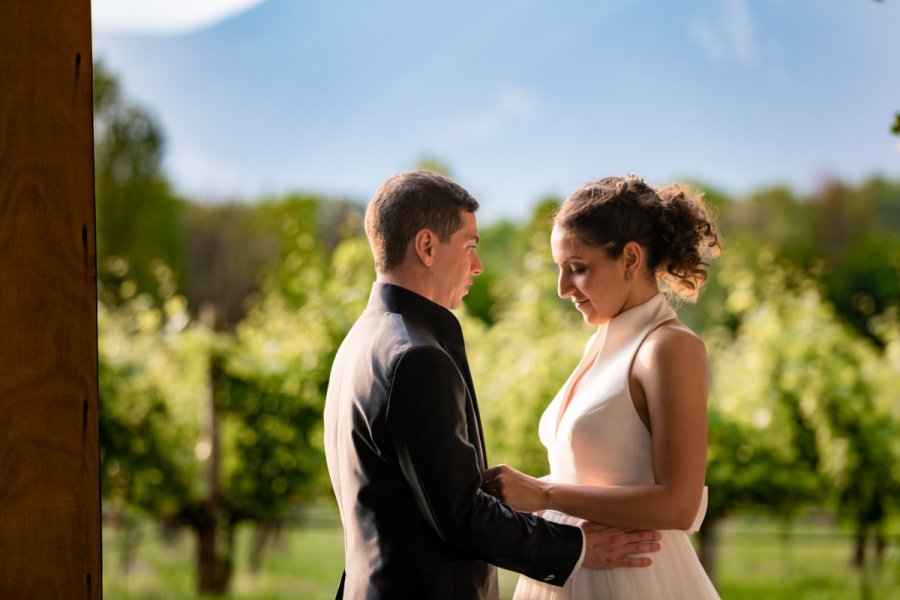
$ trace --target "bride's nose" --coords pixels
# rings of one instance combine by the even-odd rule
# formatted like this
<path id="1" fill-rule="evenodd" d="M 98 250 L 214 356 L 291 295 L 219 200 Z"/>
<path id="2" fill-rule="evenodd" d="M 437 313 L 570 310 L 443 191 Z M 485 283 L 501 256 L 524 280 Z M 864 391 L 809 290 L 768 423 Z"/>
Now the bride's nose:
<path id="1" fill-rule="evenodd" d="M 570 275 L 565 269 L 561 269 L 558 278 L 557 294 L 561 298 L 565 298 L 573 294 L 573 288 Z"/>

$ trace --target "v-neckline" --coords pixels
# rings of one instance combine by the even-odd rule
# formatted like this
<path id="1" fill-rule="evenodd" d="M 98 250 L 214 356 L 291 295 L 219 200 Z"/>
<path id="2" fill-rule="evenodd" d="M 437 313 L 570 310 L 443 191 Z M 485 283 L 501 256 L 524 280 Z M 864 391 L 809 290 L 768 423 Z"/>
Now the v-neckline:
<path id="1" fill-rule="evenodd" d="M 561 401 L 556 421 L 554 434 L 558 435 L 563 419 L 570 409 L 575 396 L 583 384 L 585 379 L 597 364 L 608 334 L 610 322 L 599 327 L 588 351 L 582 358 L 568 383 Z"/>
<path id="2" fill-rule="evenodd" d="M 662 304 L 669 305 L 665 302 L 663 293 L 658 292 L 643 302 L 620 313 L 606 323 L 598 327 L 591 345 L 567 383 L 558 411 L 554 432 L 554 437 L 558 436 L 563 421 L 572 408 L 575 397 L 582 388 L 586 380 L 597 365 L 609 342 L 610 330 L 615 327 L 617 332 L 623 327 L 627 328 L 636 323 L 640 322 L 641 317 L 652 315 Z M 674 311 L 667 319 L 674 317 Z M 617 338 L 622 334 L 616 333 Z"/>

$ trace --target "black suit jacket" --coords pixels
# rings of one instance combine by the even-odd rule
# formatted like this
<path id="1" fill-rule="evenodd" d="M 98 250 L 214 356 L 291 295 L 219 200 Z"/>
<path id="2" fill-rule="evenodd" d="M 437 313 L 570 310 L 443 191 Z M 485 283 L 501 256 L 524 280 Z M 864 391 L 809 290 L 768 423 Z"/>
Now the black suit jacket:
<path id="1" fill-rule="evenodd" d="M 375 283 L 368 306 L 341 344 L 332 369 L 325 409 L 325 442 L 328 467 L 344 527 L 345 571 L 338 597 L 354 599 L 484 599 L 497 597 L 496 565 L 562 586 L 580 557 L 584 537 L 577 528 L 550 523 L 534 516 L 519 513 L 480 490 L 486 462 L 480 419 L 459 323 L 450 311 L 402 287 Z"/>

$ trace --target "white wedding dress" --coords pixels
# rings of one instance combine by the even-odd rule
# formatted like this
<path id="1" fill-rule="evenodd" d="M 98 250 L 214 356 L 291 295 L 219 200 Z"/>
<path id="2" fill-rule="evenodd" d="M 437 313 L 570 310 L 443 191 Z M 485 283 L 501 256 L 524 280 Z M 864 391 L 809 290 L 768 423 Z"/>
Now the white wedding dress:
<path id="1" fill-rule="evenodd" d="M 548 451 L 552 481 L 572 484 L 606 486 L 645 485 L 654 483 L 650 434 L 637 413 L 630 394 L 628 380 L 633 359 L 647 335 L 662 323 L 676 317 L 664 295 L 660 293 L 645 303 L 624 312 L 600 327 L 588 346 L 589 352 L 595 342 L 602 345 L 593 365 L 587 369 L 560 420 L 560 409 L 575 375 L 566 383 L 542 415 L 539 428 L 540 439 Z M 561 589 L 520 575 L 514 596 L 514 600 L 655 600 L 702 600 L 719 598 L 697 557 L 685 531 L 662 531 L 661 550 L 651 555 L 653 564 L 649 567 L 602 570 L 577 569 Z M 543 517 L 556 522 L 578 524 L 582 520 L 554 511 L 545 511 Z M 706 489 L 692 530 L 699 528 L 706 511 Z"/>

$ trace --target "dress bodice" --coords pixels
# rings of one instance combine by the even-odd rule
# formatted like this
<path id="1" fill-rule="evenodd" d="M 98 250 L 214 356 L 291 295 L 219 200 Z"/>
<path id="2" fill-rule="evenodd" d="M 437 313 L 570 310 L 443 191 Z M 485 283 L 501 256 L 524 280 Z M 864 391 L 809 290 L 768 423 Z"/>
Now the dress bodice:
<path id="1" fill-rule="evenodd" d="M 623 312 L 601 326 L 588 343 L 586 353 L 596 344 L 600 345 L 595 361 L 588 367 L 567 404 L 565 402 L 576 375 L 571 376 L 542 415 L 539 428 L 540 439 L 547 449 L 551 470 L 551 478 L 554 482 L 593 485 L 630 485 L 653 484 L 653 477 L 650 433 L 635 409 L 629 387 L 629 375 L 635 355 L 646 337 L 661 324 L 676 317 L 663 294 L 659 293 L 644 303 Z"/>

